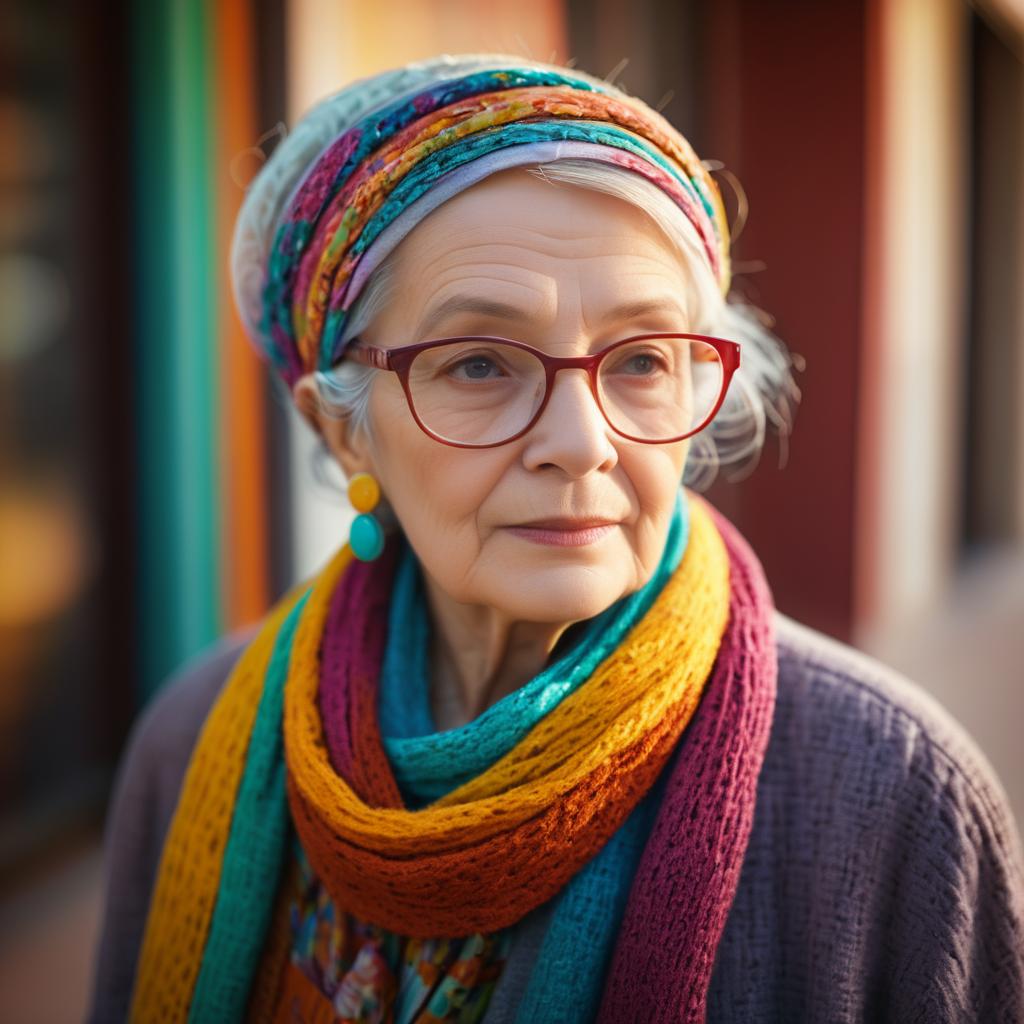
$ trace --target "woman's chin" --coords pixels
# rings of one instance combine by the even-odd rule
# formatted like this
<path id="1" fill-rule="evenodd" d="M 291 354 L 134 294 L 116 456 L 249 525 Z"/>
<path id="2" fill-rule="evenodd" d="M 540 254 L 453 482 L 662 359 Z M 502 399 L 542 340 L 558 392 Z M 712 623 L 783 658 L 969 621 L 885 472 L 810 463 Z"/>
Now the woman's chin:
<path id="1" fill-rule="evenodd" d="M 604 567 L 592 564 L 568 565 L 552 565 L 535 569 L 522 566 L 511 568 L 496 581 L 489 602 L 521 621 L 563 623 L 588 619 L 600 614 L 629 590 L 620 565 Z"/>

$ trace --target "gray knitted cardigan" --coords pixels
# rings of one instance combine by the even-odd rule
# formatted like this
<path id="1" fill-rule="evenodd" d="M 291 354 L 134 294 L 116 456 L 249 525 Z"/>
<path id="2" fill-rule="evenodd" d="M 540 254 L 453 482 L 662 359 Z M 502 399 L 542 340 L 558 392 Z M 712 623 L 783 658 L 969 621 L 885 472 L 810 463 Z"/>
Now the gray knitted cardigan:
<path id="1" fill-rule="evenodd" d="M 993 768 L 964 729 L 922 688 L 880 663 L 777 612 L 778 693 L 769 745 L 759 780 L 754 824 L 738 888 L 717 953 L 707 1004 L 708 1022 L 822 1022 L 923 1022 L 1024 1024 L 1024 850 L 1007 798 Z M 179 670 L 137 719 L 121 761 L 106 825 L 106 901 L 96 957 L 90 1022 L 124 1021 L 151 888 L 189 754 L 207 711 L 253 630 L 227 637 Z M 550 905 L 544 905 L 519 922 L 507 962 L 485 1015 L 485 1024 L 511 1024 L 545 928 Z"/>

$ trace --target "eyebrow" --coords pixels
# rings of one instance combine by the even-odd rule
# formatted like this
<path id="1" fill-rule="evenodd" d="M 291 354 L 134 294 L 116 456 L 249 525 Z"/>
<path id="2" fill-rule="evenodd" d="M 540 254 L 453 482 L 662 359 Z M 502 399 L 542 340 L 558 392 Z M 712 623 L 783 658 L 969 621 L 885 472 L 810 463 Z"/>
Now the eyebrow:
<path id="1" fill-rule="evenodd" d="M 417 331 L 417 338 L 432 331 L 446 319 L 456 314 L 465 312 L 512 321 L 529 320 L 529 314 L 524 310 L 510 304 L 477 296 L 457 294 L 450 297 L 424 316 Z M 670 311 L 685 315 L 679 304 L 672 296 L 640 300 L 627 300 L 605 311 L 604 320 L 623 320 L 654 313 Z"/>

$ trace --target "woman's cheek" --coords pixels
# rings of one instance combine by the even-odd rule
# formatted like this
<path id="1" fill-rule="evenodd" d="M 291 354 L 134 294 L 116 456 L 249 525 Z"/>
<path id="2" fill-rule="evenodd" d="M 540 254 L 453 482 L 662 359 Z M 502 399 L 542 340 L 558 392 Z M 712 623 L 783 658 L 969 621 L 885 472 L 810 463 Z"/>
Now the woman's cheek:
<path id="1" fill-rule="evenodd" d="M 634 553 L 645 574 L 653 573 L 662 551 L 681 482 L 688 444 L 682 441 L 682 447 L 660 448 L 649 447 L 646 451 L 633 451 L 630 458 L 623 461 L 638 503 L 638 519 L 634 538 Z M 646 579 L 637 582 L 644 584 Z"/>
<path id="2" fill-rule="evenodd" d="M 401 463 L 389 468 L 401 496 L 396 511 L 404 529 L 434 558 L 460 563 L 460 572 L 464 572 L 463 560 L 474 556 L 479 547 L 478 522 L 481 506 L 487 497 L 488 479 L 483 467 L 474 467 L 472 458 L 459 458 L 460 451 L 431 441 L 428 446 L 409 446 L 402 455 Z"/>
<path id="3" fill-rule="evenodd" d="M 663 511 L 666 515 L 670 515 L 675 502 L 676 493 L 681 484 L 689 443 L 684 441 L 677 445 L 662 447 L 649 446 L 646 451 L 635 452 L 629 468 L 642 506 Z"/>

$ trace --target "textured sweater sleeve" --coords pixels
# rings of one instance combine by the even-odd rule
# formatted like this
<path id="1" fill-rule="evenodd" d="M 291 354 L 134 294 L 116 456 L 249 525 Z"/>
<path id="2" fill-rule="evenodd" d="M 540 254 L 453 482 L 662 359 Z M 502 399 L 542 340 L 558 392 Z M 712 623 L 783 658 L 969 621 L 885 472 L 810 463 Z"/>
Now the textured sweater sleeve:
<path id="1" fill-rule="evenodd" d="M 997 775 L 976 746 L 959 729 L 939 742 L 922 732 L 916 737 L 908 782 L 905 826 L 888 851 L 893 860 L 891 904 L 881 932 L 882 985 L 876 989 L 871 1020 L 996 1024 L 1024 1023 L 1024 861 L 1019 830 Z"/>
<path id="2" fill-rule="evenodd" d="M 187 763 L 205 716 L 250 634 L 249 630 L 224 638 L 174 673 L 135 720 L 117 769 L 106 818 L 104 840 L 104 899 L 99 938 L 94 952 L 92 996 L 86 1020 L 91 1024 L 119 1024 L 127 1019 L 131 991 L 150 898 L 166 833 L 173 815 Z"/>
<path id="3" fill-rule="evenodd" d="M 1019 829 L 999 777 L 972 737 L 924 688 L 867 655 L 779 615 L 779 688 L 771 739 L 759 781 L 755 819 L 738 890 L 719 950 L 708 1003 L 708 1024 L 788 1024 L 791 1020 L 819 1024 L 1024 1024 L 1024 862 Z"/>

